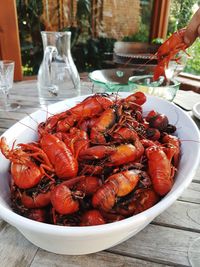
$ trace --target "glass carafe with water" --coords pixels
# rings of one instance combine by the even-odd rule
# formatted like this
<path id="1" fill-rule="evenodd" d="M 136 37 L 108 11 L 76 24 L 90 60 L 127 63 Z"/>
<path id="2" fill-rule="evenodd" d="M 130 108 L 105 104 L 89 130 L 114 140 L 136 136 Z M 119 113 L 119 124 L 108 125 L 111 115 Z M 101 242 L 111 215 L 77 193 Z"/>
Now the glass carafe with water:
<path id="1" fill-rule="evenodd" d="M 44 52 L 43 60 L 40 66 L 38 74 L 38 86 L 40 99 L 42 103 L 47 103 L 53 100 L 59 100 L 71 97 L 74 97 L 80 94 L 80 79 L 79 74 L 73 60 L 71 53 L 71 32 L 68 31 L 64 32 L 54 32 L 42 31 L 41 33 L 42 37 Z"/>

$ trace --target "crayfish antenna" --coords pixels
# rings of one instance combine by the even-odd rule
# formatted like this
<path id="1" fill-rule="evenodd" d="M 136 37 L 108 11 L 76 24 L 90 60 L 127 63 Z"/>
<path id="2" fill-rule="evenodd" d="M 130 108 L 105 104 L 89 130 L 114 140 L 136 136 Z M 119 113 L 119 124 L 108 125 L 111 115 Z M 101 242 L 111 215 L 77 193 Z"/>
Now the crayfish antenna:
<path id="1" fill-rule="evenodd" d="M 28 114 L 26 111 L 26 115 L 30 118 L 32 118 L 30 119 L 38 125 L 38 121 L 35 120 L 31 115 L 32 114 Z"/>
<path id="2" fill-rule="evenodd" d="M 19 123 L 28 128 L 37 133 L 37 131 L 33 128 L 31 126 L 27 125 L 24 123 L 20 121 L 19 122 Z"/>

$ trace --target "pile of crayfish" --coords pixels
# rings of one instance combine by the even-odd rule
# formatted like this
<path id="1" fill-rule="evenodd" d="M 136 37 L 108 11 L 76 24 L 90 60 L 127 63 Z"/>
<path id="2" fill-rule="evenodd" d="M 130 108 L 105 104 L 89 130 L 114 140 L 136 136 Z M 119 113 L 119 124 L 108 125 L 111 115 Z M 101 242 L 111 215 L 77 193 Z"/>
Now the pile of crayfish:
<path id="1" fill-rule="evenodd" d="M 180 139 L 173 134 L 176 130 L 175 126 L 169 123 L 167 116 L 154 110 L 144 113 L 142 106 L 146 101 L 146 96 L 141 92 L 137 92 L 121 99 L 118 94 L 96 94 L 88 97 L 72 108 L 58 114 L 52 115 L 44 122 L 39 124 L 37 130 L 38 136 L 37 141 L 29 143 L 23 143 L 9 147 L 4 136 L 0 141 L 0 148 L 2 153 L 11 162 L 10 166 L 11 180 L 10 186 L 12 207 L 15 212 L 25 217 L 41 222 L 66 226 L 83 226 L 98 225 L 118 221 L 139 213 L 153 206 L 172 189 L 180 157 Z"/>

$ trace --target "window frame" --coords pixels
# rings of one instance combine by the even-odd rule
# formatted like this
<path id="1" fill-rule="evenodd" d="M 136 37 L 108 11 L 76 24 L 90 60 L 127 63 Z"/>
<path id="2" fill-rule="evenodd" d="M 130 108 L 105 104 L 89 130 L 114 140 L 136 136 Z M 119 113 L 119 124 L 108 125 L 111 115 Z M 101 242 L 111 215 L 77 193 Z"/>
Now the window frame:
<path id="1" fill-rule="evenodd" d="M 170 9 L 171 0 L 154 0 L 153 3 L 152 15 L 150 31 L 149 39 L 150 43 L 153 39 L 157 38 L 160 38 L 165 39 L 167 34 L 168 25 Z"/>
<path id="2" fill-rule="evenodd" d="M 22 80 L 23 75 L 22 74 L 22 65 L 21 56 L 20 43 L 19 36 L 18 21 L 17 16 L 16 1 L 14 0 L 6 0 L 1 4 L 0 15 L 0 58 L 2 59 L 11 60 L 15 61 L 15 67 L 14 80 L 17 81 Z"/>

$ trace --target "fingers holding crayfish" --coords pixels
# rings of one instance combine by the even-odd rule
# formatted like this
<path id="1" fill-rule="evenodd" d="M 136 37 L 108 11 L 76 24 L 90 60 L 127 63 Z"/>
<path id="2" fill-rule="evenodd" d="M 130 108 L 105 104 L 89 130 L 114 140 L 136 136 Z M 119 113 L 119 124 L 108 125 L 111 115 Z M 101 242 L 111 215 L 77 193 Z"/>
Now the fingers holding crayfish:
<path id="1" fill-rule="evenodd" d="M 173 60 L 177 62 L 177 64 L 180 60 L 181 59 L 177 57 L 177 54 L 181 51 L 185 52 L 185 54 L 187 54 L 186 51 L 185 51 L 188 46 L 185 42 L 184 40 L 184 36 L 186 31 L 186 29 L 181 29 L 176 32 L 175 32 L 160 46 L 156 54 L 157 56 L 158 65 L 156 67 L 154 71 L 154 75 L 152 79 L 157 80 L 161 75 L 164 76 L 166 80 L 165 70 L 166 70 L 171 59 L 172 60 Z"/>

